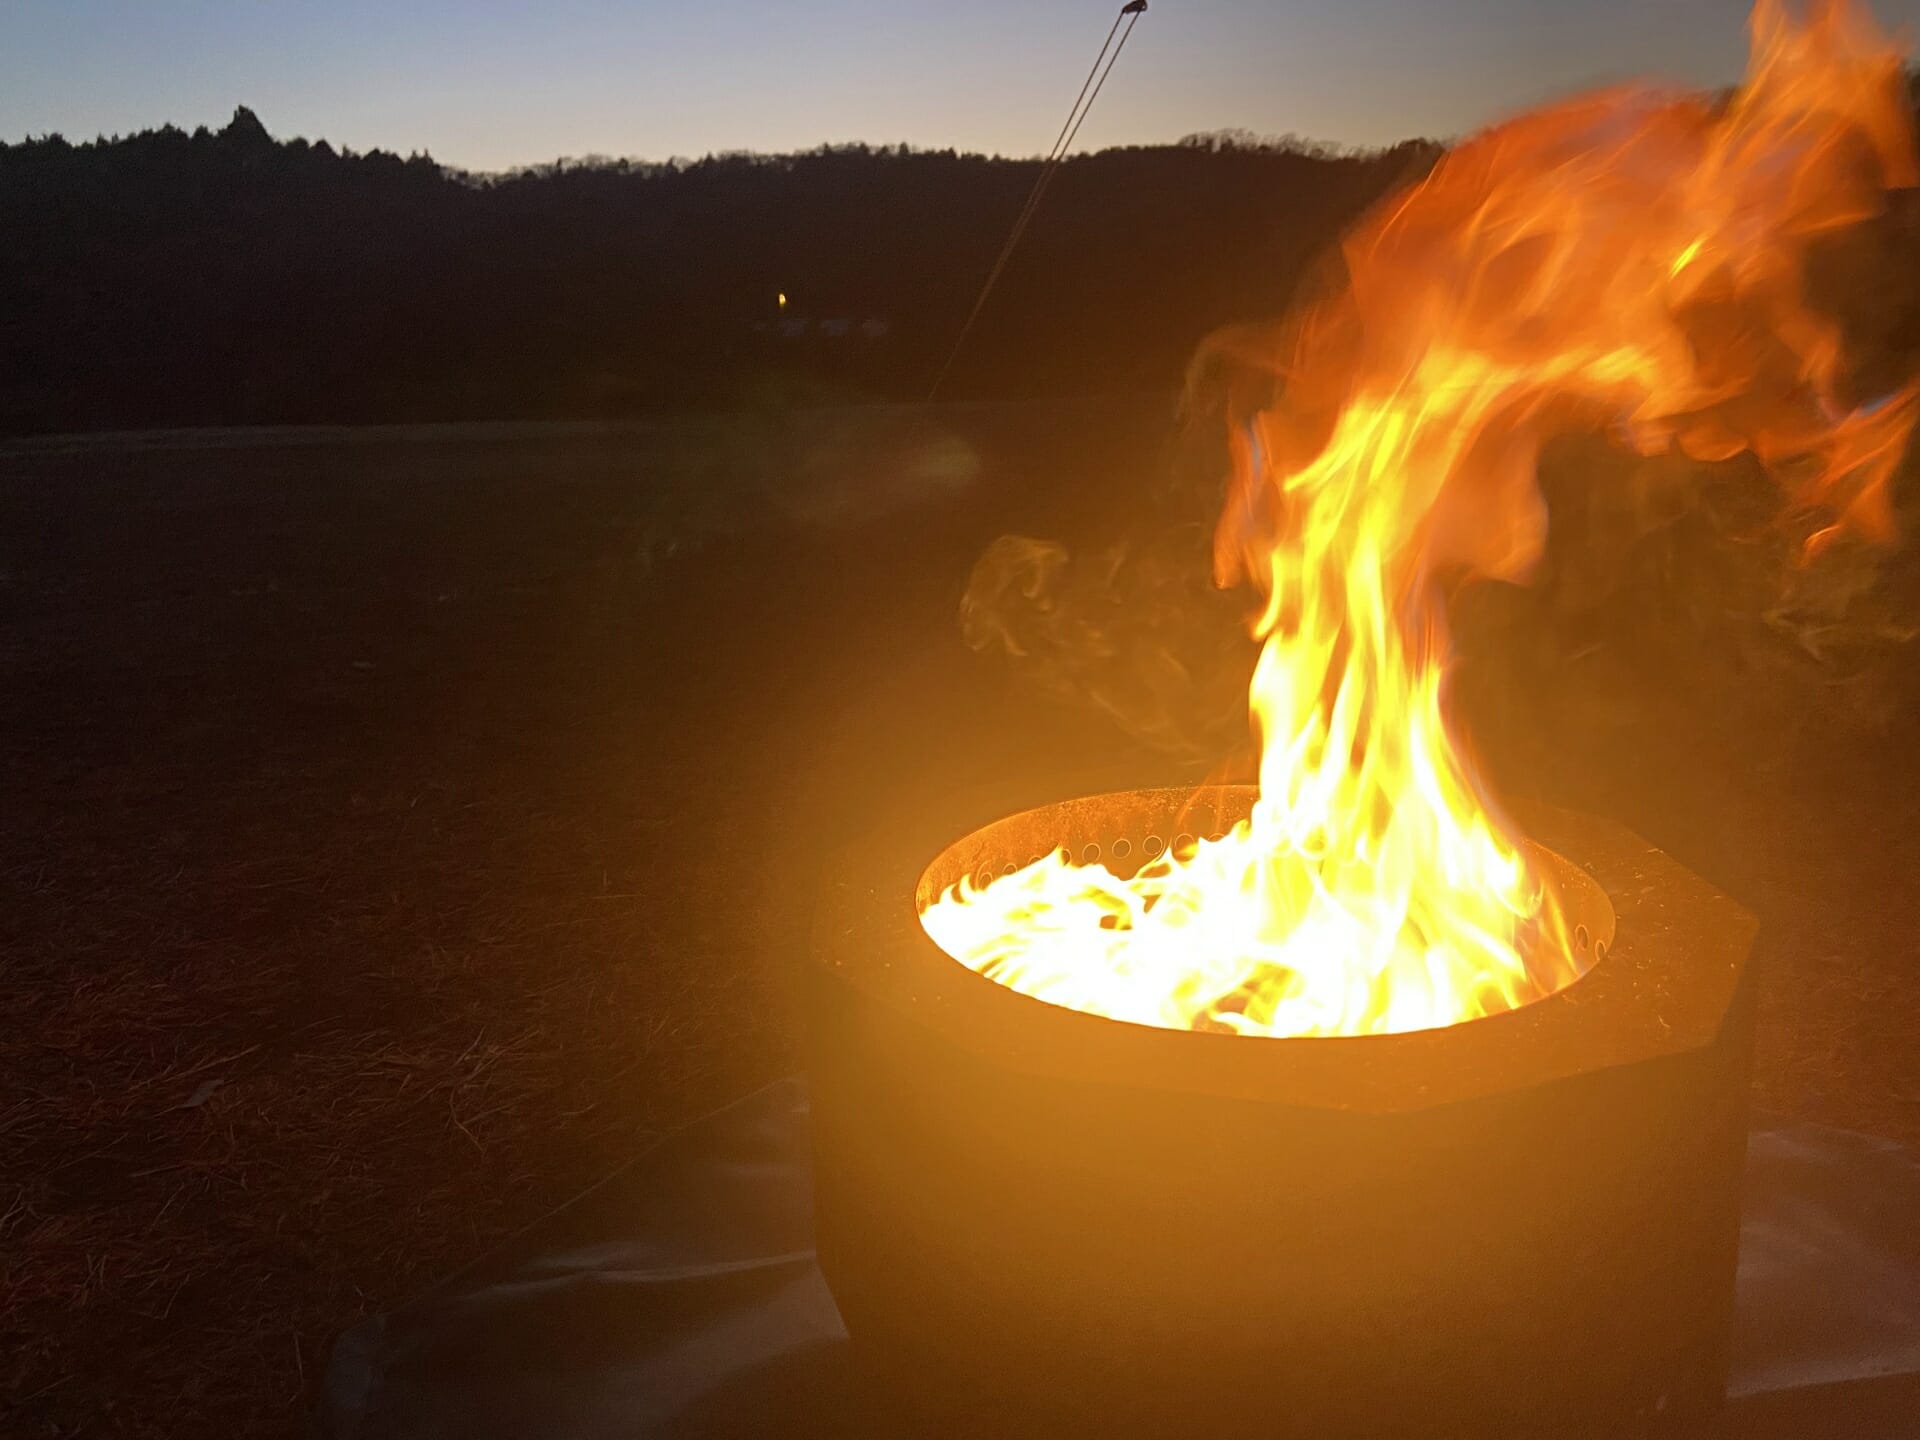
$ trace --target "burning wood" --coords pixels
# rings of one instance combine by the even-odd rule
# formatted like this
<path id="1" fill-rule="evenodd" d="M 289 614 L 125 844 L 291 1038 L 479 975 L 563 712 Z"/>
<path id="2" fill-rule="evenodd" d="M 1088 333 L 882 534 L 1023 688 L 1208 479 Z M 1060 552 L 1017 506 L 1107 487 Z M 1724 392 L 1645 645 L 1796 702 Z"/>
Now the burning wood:
<path id="1" fill-rule="evenodd" d="M 1759 0 L 1747 83 L 1724 103 L 1630 87 L 1574 99 L 1503 124 L 1453 150 L 1424 181 L 1384 202 L 1344 243 L 1345 288 L 1277 333 L 1217 340 L 1274 379 L 1279 396 L 1234 437 L 1236 472 L 1215 537 L 1215 578 L 1259 591 L 1251 713 L 1261 748 L 1259 797 L 1245 820 L 1117 871 L 1095 856 L 1052 853 L 1005 874 L 965 878 L 923 908 L 924 929 L 950 955 L 1001 984 L 1054 1004 L 1151 1025 L 1278 1037 L 1419 1031 L 1518 1008 L 1569 985 L 1592 960 L 1575 944 L 1556 893 L 1489 796 L 1446 713 L 1445 588 L 1472 577 L 1523 578 L 1540 555 L 1546 524 L 1533 467 L 1543 441 L 1570 428 L 1602 428 L 1638 451 L 1718 459 L 1750 450 L 1776 478 L 1821 547 L 1844 530 L 1884 539 L 1890 527 L 1886 484 L 1913 427 L 1916 389 L 1868 398 L 1849 393 L 1837 325 L 1806 303 L 1806 261 L 1821 238 L 1884 211 L 1888 193 L 1920 181 L 1899 53 L 1858 12 L 1835 0 L 1796 24 L 1776 0 Z"/>

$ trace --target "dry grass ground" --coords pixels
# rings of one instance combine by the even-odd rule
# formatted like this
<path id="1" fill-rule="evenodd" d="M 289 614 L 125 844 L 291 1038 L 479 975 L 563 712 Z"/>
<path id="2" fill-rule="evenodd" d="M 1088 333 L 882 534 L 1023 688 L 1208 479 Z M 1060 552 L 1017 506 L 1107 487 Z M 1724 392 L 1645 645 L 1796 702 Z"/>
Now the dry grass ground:
<path id="1" fill-rule="evenodd" d="M 795 1063 L 781 976 L 803 942 L 808 868 L 835 834 L 920 784 L 1127 754 L 1090 720 L 1022 699 L 953 641 L 953 605 L 972 554 L 1000 529 L 1048 530 L 1088 494 L 1156 465 L 1161 417 L 1135 406 L 1124 420 L 1091 411 L 957 413 L 935 430 L 889 415 L 589 431 L 278 438 L 0 451 L 0 1435 L 297 1434 L 334 1333 L 466 1261 L 616 1166 L 664 1131 Z M 1834 751 L 1812 734 L 1743 751 L 1680 686 L 1643 684 L 1603 650 L 1614 707 L 1583 706 L 1589 656 L 1550 705 L 1555 744 L 1513 747 L 1514 782 L 1620 815 L 1760 909 L 1782 943 L 1766 991 L 1762 1100 L 1816 1118 L 1919 1138 L 1913 725 Z"/>

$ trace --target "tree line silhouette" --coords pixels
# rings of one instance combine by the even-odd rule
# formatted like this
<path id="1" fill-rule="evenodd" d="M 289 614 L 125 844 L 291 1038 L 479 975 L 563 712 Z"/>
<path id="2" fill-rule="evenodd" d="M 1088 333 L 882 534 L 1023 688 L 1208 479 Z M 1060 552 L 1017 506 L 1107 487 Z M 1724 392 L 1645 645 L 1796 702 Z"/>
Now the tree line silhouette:
<path id="1" fill-rule="evenodd" d="M 77 145 L 53 135 L 0 148 L 0 433 L 160 426 L 612 417 L 734 404 L 749 396 L 913 399 L 925 392 L 1041 162 L 853 144 L 785 155 L 727 154 L 661 164 L 592 158 L 482 176 L 379 151 L 361 154 L 299 139 L 277 142 L 244 106 L 222 130 L 161 128 Z M 1311 261 L 1367 202 L 1430 166 L 1439 148 L 1425 141 L 1367 154 L 1225 131 L 1168 145 L 1115 149 L 1068 160 L 947 384 L 953 398 L 1033 397 L 1174 386 L 1198 339 L 1220 324 L 1279 311 Z"/>

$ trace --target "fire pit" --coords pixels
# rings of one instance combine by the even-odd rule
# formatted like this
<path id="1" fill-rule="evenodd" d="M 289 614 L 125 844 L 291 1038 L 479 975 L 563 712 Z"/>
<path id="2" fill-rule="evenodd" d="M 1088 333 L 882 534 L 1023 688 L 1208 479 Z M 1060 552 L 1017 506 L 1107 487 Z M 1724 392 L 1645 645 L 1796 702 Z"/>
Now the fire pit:
<path id="1" fill-rule="evenodd" d="M 1448 713 L 1448 594 L 1474 579 L 1524 580 L 1543 555 L 1547 516 L 1533 461 L 1556 434 L 1601 429 L 1623 449 L 1720 461 L 1748 452 L 1777 483 L 1803 554 L 1890 531 L 1889 482 L 1920 411 L 1920 385 L 1869 399 L 1847 378 L 1836 322 L 1809 307 L 1803 278 L 1813 240 L 1878 213 L 1889 188 L 1920 183 L 1900 54 L 1843 3 L 1816 7 L 1803 24 L 1759 0 L 1748 83 L 1724 102 L 1626 87 L 1549 106 L 1473 137 L 1362 219 L 1341 246 L 1345 283 L 1273 330 L 1230 332 L 1202 353 L 1229 377 L 1223 411 L 1232 465 L 1214 538 L 1213 579 L 1245 590 L 1258 655 L 1248 688 L 1259 788 L 1128 792 L 1027 810 L 969 830 L 885 836 L 835 869 L 810 974 L 820 1255 L 855 1342 L 902 1391 L 935 1395 L 971 1429 L 1397 1435 L 1628 1433 L 1691 1425 L 1721 1393 L 1734 1272 L 1752 1011 L 1742 973 L 1754 923 L 1726 899 L 1612 824 L 1566 815 L 1503 816 Z M 1006 592 L 1048 613 L 1045 572 Z"/>
<path id="2" fill-rule="evenodd" d="M 809 992 L 819 1255 L 854 1341 L 882 1373 L 951 1414 L 1146 1433 L 1452 1434 L 1655 1427 L 1692 1420 L 1719 1400 L 1732 1295 L 1751 1021 L 1743 970 L 1755 923 L 1731 902 L 1616 825 L 1558 812 L 1529 817 L 1539 860 L 1595 961 L 1578 983 L 1517 1010 L 1435 1030 L 1338 1038 L 1258 1039 L 1121 1023 L 1024 997 L 956 963 L 922 931 L 917 911 L 962 874 L 1005 870 L 1057 845 L 1145 857 L 1157 839 L 1230 827 L 1254 800 L 1249 788 L 1110 794 L 1005 817 L 938 851 L 930 835 L 880 835 L 836 864 L 817 932 Z"/>

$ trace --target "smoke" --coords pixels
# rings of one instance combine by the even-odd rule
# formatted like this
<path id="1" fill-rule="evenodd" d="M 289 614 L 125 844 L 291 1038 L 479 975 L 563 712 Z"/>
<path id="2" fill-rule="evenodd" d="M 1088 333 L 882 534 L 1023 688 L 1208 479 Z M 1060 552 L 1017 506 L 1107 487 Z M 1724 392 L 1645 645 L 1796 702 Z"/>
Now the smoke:
<path id="1" fill-rule="evenodd" d="M 1246 693 L 1254 653 L 1238 601 L 1211 585 L 1207 563 L 1210 541 L 1207 526 L 1188 522 L 1158 535 L 1133 537 L 1076 558 L 1059 542 L 1009 534 L 993 542 L 975 564 L 961 607 L 962 638 L 975 651 L 999 655 L 1036 688 L 1063 703 L 1089 705 L 1128 735 L 1178 760 L 1216 763 L 1247 740 Z"/>
<path id="2" fill-rule="evenodd" d="M 1478 694 L 1473 729 L 1541 731 L 1570 723 L 1551 693 L 1573 674 L 1600 677 L 1564 697 L 1590 723 L 1640 723 L 1648 694 L 1684 687 L 1692 703 L 1718 706 L 1750 726 L 1872 728 L 1891 720 L 1901 657 L 1920 631 L 1920 567 L 1910 549 L 1846 535 L 1809 545 L 1824 517 L 1791 506 L 1750 455 L 1715 463 L 1673 454 L 1643 457 L 1595 432 L 1551 444 L 1539 460 L 1538 481 L 1549 515 L 1544 552 L 1526 584 L 1474 583 L 1455 592 L 1453 623 L 1467 686 Z M 1246 690 L 1256 650 L 1248 629 L 1252 595 L 1217 583 L 1212 540 L 1238 436 L 1285 382 L 1269 367 L 1275 331 L 1252 325 L 1214 337 L 1191 371 L 1178 453 L 1151 494 L 1115 498 L 1138 511 L 1122 539 L 1076 548 L 1056 539 L 1002 535 L 976 560 L 959 610 L 962 639 L 1059 703 L 1088 708 L 1128 736 L 1184 763 L 1212 766 L 1249 754 Z M 1889 246 L 1879 227 L 1845 265 L 1829 268 L 1820 282 L 1848 306 L 1848 358 L 1862 385 L 1889 389 L 1910 379 L 1920 355 L 1913 280 L 1889 282 L 1884 306 L 1870 303 Z M 1901 466 L 1891 487 L 1896 535 L 1920 525 L 1909 465 Z"/>
<path id="3" fill-rule="evenodd" d="M 1252 597 L 1217 587 L 1211 571 L 1212 538 L 1227 472 L 1219 415 L 1189 413 L 1175 434 L 1178 442 L 1141 482 L 1116 486 L 1107 507 L 1108 537 L 1071 546 L 1059 540 L 1008 534 L 991 543 L 975 564 L 959 611 L 963 640 L 976 652 L 1002 657 L 1029 685 L 1064 705 L 1089 707 L 1124 734 L 1179 762 L 1216 767 L 1238 752 L 1252 760 L 1246 694 L 1256 651 L 1247 620 Z"/>

